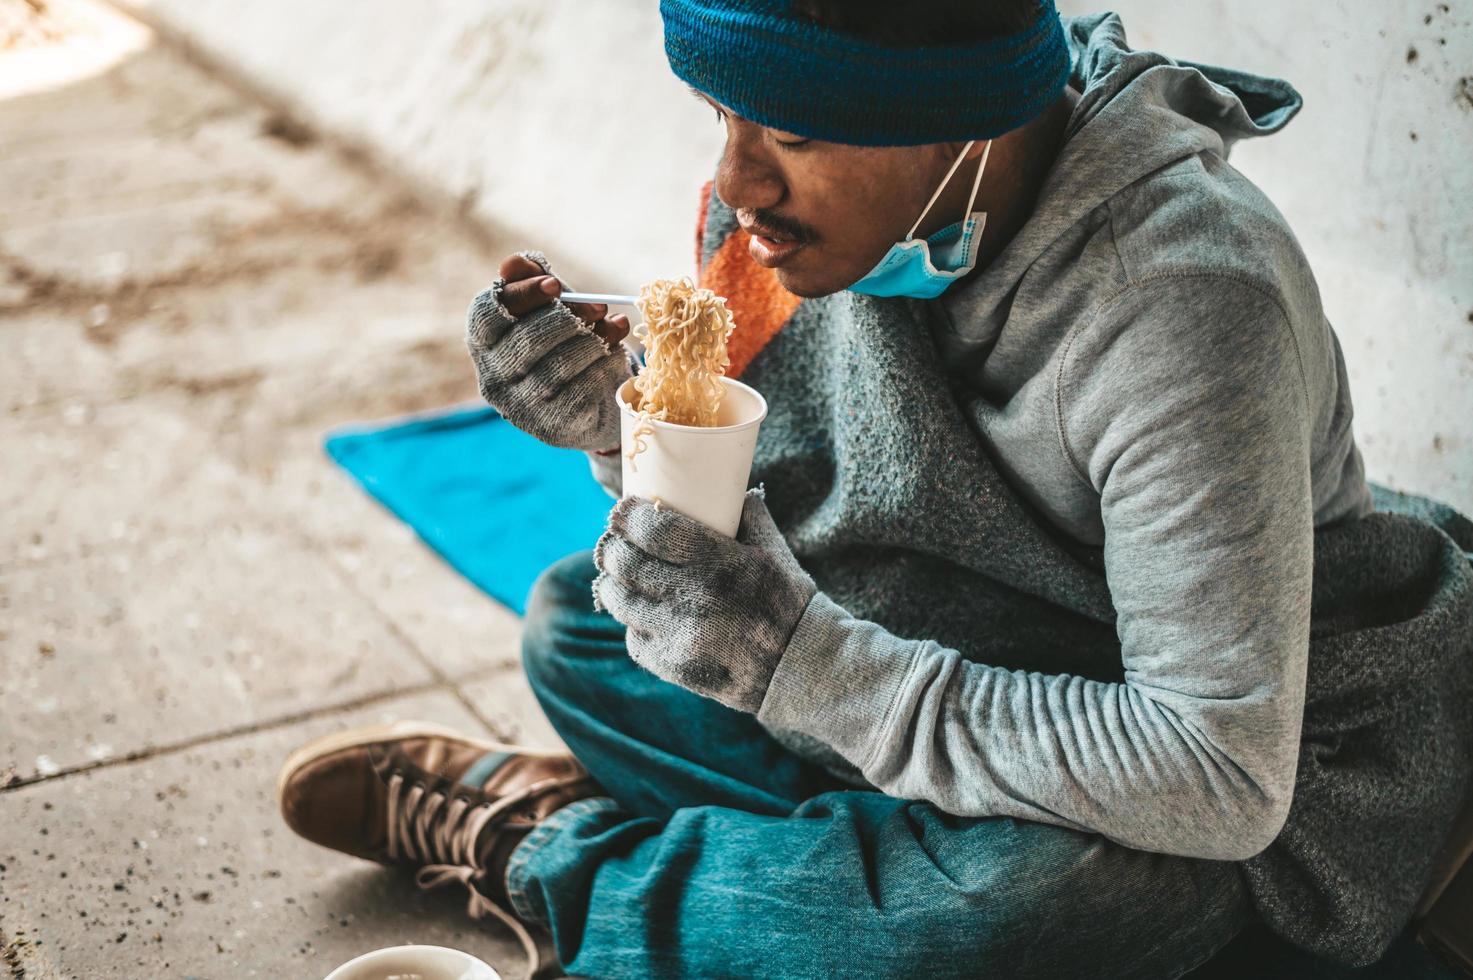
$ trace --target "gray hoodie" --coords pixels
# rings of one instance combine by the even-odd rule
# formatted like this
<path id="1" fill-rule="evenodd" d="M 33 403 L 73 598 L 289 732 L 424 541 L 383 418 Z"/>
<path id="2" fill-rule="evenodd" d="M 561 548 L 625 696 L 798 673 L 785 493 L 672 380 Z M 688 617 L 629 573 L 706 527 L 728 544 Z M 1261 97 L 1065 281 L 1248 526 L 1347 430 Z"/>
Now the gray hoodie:
<path id="1" fill-rule="evenodd" d="M 764 428 L 757 477 L 765 480 L 773 513 L 825 594 L 807 610 L 757 716 L 780 736 L 894 796 L 928 800 L 957 815 L 1008 815 L 1096 832 L 1136 848 L 1204 858 L 1245 859 L 1265 848 L 1284 824 L 1294 785 L 1308 648 L 1313 529 L 1369 511 L 1342 360 L 1304 257 L 1275 207 L 1224 159 L 1231 142 L 1279 129 L 1300 105 L 1285 83 L 1183 65 L 1153 53 L 1128 51 L 1118 19 L 1104 16 L 1069 21 L 1080 99 L 1065 144 L 1028 223 L 989 268 L 929 308 L 934 361 L 907 366 L 927 395 L 884 391 L 886 418 L 830 432 L 833 472 L 811 489 L 777 441 L 790 420 L 777 408 Z M 1120 645 L 1113 671 L 1072 651 L 1014 649 L 1000 659 L 984 638 L 1007 626 L 984 602 L 969 607 L 960 568 L 906 576 L 873 550 L 860 580 L 834 560 L 844 537 L 903 552 L 902 563 L 971 565 L 994 545 L 966 515 L 967 486 L 930 455 L 987 452 L 1015 491 L 1074 547 L 1100 550 Z M 785 341 L 805 331 L 805 310 L 853 306 L 826 325 L 863 318 L 863 303 L 847 294 L 804 307 L 743 376 L 777 404 L 788 391 Z M 875 363 L 866 363 L 864 326 L 829 343 L 857 349 L 837 374 L 874 393 Z M 864 498 L 896 495 L 904 519 L 881 530 Z M 810 443 L 823 424 L 791 418 Z M 938 392 L 952 397 L 927 413 Z M 958 423 L 938 430 L 938 413 Z"/>

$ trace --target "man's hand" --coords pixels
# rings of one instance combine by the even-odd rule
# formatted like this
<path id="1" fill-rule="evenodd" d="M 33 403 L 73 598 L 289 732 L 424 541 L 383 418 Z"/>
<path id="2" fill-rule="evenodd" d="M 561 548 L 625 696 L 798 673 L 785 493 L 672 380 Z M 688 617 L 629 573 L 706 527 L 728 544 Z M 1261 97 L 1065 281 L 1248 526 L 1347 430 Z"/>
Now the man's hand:
<path id="1" fill-rule="evenodd" d="M 467 346 L 475 365 L 481 395 L 511 423 L 550 445 L 587 450 L 608 450 L 620 444 L 619 414 L 613 398 L 615 390 L 632 372 L 619 342 L 630 332 L 627 316 L 608 316 L 605 305 L 565 304 L 555 301 L 563 289 L 543 255 L 525 251 L 502 261 L 499 279 L 474 299 L 468 312 Z"/>
<path id="2" fill-rule="evenodd" d="M 757 713 L 777 665 L 817 586 L 804 572 L 771 519 L 760 490 L 748 491 L 736 540 L 728 538 L 697 521 L 638 497 L 626 497 L 612 509 L 607 529 L 596 546 L 594 560 L 600 572 L 593 585 L 595 602 L 628 627 L 627 646 L 633 660 L 662 678 L 739 710 Z"/>

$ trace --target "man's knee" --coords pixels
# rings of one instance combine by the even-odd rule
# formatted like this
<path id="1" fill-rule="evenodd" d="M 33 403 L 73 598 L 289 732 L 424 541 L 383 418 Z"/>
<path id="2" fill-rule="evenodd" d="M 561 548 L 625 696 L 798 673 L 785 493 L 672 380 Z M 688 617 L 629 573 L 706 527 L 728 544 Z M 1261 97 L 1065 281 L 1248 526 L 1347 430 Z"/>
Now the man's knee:
<path id="1" fill-rule="evenodd" d="M 557 662 L 606 651 L 616 645 L 622 653 L 623 627 L 606 614 L 593 609 L 592 583 L 597 573 L 590 550 L 584 550 L 561 559 L 545 569 L 535 582 L 529 595 L 523 633 L 522 652 L 524 667 L 535 688 Z"/>
<path id="2" fill-rule="evenodd" d="M 597 574 L 592 550 L 586 549 L 562 558 L 543 570 L 534 583 L 528 597 L 526 619 L 528 629 L 547 620 L 579 613 L 592 613 L 592 583 Z"/>

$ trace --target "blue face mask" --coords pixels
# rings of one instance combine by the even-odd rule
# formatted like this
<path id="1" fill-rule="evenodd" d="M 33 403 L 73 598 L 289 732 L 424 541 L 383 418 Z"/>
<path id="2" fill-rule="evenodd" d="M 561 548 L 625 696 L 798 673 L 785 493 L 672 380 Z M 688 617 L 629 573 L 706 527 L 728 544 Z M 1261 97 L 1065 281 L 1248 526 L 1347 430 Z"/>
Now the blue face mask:
<path id="1" fill-rule="evenodd" d="M 903 241 L 895 243 L 873 269 L 848 289 L 853 292 L 882 297 L 903 296 L 924 299 L 935 298 L 975 267 L 977 252 L 986 222 L 986 213 L 972 211 L 990 151 L 991 141 L 985 146 L 963 220 L 937 232 L 923 240 L 915 239 L 915 232 L 948 184 L 975 141 L 967 143 Z"/>

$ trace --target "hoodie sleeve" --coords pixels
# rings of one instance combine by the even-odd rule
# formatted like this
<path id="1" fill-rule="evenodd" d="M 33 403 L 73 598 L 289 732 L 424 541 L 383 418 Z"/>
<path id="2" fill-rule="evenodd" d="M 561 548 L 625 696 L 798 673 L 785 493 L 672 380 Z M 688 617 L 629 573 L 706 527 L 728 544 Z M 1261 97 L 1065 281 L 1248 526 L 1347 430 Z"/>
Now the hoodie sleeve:
<path id="1" fill-rule="evenodd" d="M 1129 287 L 1077 331 L 1058 373 L 1059 445 L 1078 475 L 1099 493 L 1107 577 L 1116 609 L 1125 681 L 1114 685 L 1072 676 L 1009 671 L 970 661 L 932 641 L 903 639 L 848 615 L 821 593 L 812 601 L 780 663 L 758 718 L 824 740 L 888 795 L 926 800 L 953 814 L 1010 816 L 1092 831 L 1134 848 L 1210 859 L 1245 860 L 1271 843 L 1287 816 L 1295 775 L 1308 649 L 1313 536 L 1308 401 L 1292 327 L 1272 294 L 1224 277 L 1172 277 Z"/>

